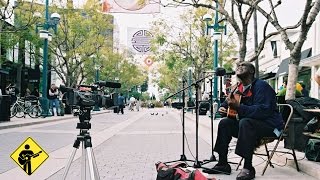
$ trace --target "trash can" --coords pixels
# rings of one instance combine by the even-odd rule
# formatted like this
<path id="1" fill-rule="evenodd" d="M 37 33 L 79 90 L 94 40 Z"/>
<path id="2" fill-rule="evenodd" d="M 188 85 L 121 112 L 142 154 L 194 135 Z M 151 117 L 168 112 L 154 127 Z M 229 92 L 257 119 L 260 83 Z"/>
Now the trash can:
<path id="1" fill-rule="evenodd" d="M 0 122 L 6 121 L 10 121 L 10 109 L 11 99 L 10 95 L 0 95 Z"/>
<path id="2" fill-rule="evenodd" d="M 290 149 L 292 148 L 297 150 L 301 152 L 304 152 L 308 139 L 308 137 L 303 135 L 303 129 L 307 123 L 301 118 L 303 117 L 293 117 L 290 121 L 288 125 L 288 133 L 287 135 L 288 137 L 284 139 L 284 147 L 288 149 Z"/>

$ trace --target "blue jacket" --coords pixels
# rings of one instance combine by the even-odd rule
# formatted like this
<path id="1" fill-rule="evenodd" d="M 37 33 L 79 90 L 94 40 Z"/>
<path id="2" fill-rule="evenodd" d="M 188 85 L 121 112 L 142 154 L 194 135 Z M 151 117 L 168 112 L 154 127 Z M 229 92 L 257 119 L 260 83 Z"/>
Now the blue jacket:
<path id="1" fill-rule="evenodd" d="M 125 98 L 124 97 L 119 95 L 118 98 L 118 105 L 121 106 L 119 105 L 124 105 L 125 104 L 124 100 L 125 102 Z"/>
<path id="2" fill-rule="evenodd" d="M 249 118 L 266 121 L 269 124 L 273 127 L 279 129 L 277 130 L 282 130 L 284 125 L 284 123 L 281 115 L 278 110 L 276 103 L 276 94 L 272 87 L 266 82 L 262 80 L 256 79 L 252 82 L 252 84 L 251 91 L 252 95 L 248 97 L 242 97 L 241 99 L 241 103 L 238 112 L 239 119 L 244 118 L 244 117 Z M 220 105 L 226 108 L 228 107 L 228 105 L 226 101 Z"/>

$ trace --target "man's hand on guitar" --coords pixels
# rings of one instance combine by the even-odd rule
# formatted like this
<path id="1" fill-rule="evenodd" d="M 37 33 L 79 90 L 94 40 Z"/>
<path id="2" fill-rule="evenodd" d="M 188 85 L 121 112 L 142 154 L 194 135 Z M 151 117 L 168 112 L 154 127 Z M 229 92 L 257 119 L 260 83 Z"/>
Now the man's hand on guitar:
<path id="1" fill-rule="evenodd" d="M 227 99 L 228 105 L 229 107 L 235 110 L 239 110 L 238 109 L 240 105 L 239 99 L 238 101 L 235 97 L 234 99 L 234 96 L 229 96 Z"/>

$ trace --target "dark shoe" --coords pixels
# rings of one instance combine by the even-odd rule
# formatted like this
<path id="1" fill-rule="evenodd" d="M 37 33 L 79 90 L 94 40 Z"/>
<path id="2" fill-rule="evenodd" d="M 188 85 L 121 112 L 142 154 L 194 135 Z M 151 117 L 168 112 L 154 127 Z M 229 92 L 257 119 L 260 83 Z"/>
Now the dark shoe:
<path id="1" fill-rule="evenodd" d="M 231 168 L 229 164 L 221 165 L 218 164 L 213 167 L 214 168 L 208 169 L 204 169 L 203 172 L 210 174 L 225 174 L 230 175 L 231 173 Z"/>
<path id="2" fill-rule="evenodd" d="M 255 173 L 256 173 L 254 168 L 251 169 L 251 170 L 243 168 L 239 174 L 237 176 L 236 180 L 251 180 L 255 178 Z"/>

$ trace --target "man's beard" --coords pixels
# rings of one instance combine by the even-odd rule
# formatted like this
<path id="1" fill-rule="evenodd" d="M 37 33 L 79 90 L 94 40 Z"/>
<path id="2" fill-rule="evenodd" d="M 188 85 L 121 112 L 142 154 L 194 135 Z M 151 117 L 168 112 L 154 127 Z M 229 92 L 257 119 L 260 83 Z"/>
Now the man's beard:
<path id="1" fill-rule="evenodd" d="M 242 81 L 244 79 L 249 75 L 246 74 L 238 74 L 236 75 L 238 79 Z"/>

